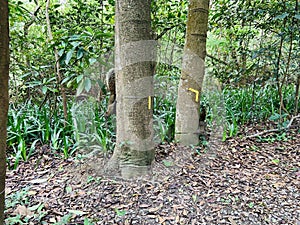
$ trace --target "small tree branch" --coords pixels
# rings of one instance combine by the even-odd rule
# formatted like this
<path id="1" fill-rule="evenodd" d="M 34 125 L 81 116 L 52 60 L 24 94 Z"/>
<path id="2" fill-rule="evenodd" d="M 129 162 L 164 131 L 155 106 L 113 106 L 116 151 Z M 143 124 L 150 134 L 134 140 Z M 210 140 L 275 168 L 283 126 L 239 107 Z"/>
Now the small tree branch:
<path id="1" fill-rule="evenodd" d="M 170 30 L 176 27 L 175 25 L 164 29 L 160 34 L 155 37 L 155 40 L 160 40 L 158 39 L 162 38 L 162 36 L 168 32 Z"/>
<path id="2" fill-rule="evenodd" d="M 213 56 L 207 53 L 206 55 L 207 57 L 212 59 L 227 66 L 228 66 L 228 63 Z"/>

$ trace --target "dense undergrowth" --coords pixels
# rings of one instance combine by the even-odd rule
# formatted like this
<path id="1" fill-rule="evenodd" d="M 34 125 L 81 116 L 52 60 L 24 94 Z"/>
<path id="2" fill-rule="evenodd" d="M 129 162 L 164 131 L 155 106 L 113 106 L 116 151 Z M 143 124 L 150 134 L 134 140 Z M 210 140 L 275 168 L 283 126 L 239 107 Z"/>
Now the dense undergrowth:
<path id="1" fill-rule="evenodd" d="M 50 147 L 54 152 L 67 158 L 76 155 L 82 156 L 87 155 L 96 151 L 102 151 L 107 154 L 112 151 L 114 147 L 115 135 L 115 120 L 114 116 L 108 118 L 104 117 L 107 102 L 106 99 L 100 103 L 91 99 L 79 103 L 70 101 L 69 107 L 68 120 L 64 121 L 62 105 L 58 103 L 56 108 L 51 108 L 46 104 L 39 106 L 29 101 L 22 104 L 11 104 L 8 119 L 8 156 L 7 161 L 10 168 L 16 168 L 21 159 L 25 161 L 35 154 L 35 148 L 46 145 Z M 224 88 L 220 97 L 223 102 L 223 121 L 225 121 L 223 139 L 237 135 L 241 126 L 251 123 L 259 123 L 266 120 L 272 120 L 279 126 L 283 127 L 288 124 L 290 117 L 286 112 L 279 113 L 279 100 L 276 88 L 270 85 L 253 89 L 252 87 L 238 88 Z M 174 141 L 174 135 L 176 104 L 176 80 L 172 79 L 173 84 L 168 87 L 166 84 L 166 80 L 158 79 L 158 88 L 159 90 L 154 102 L 154 118 L 155 140 L 157 143 Z M 202 97 L 202 110 L 206 109 L 206 123 L 210 126 L 215 119 L 215 115 L 212 109 L 215 103 L 215 99 L 211 97 L 209 92 L 204 91 Z M 285 101 L 286 110 L 292 113 L 294 109 L 294 88 L 288 86 L 283 89 L 283 94 Z"/>

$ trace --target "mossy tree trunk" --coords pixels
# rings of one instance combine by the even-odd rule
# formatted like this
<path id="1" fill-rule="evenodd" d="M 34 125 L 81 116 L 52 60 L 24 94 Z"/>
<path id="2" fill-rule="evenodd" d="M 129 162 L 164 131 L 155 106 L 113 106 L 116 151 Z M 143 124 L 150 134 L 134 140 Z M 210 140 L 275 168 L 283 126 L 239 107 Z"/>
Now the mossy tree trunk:
<path id="1" fill-rule="evenodd" d="M 186 41 L 184 49 L 183 57 L 181 78 L 179 83 L 177 104 L 176 107 L 175 138 L 177 140 L 182 144 L 187 145 L 196 145 L 199 141 L 199 118 L 201 89 L 204 76 L 205 68 L 206 43 L 209 5 L 209 0 L 190 0 L 188 13 L 188 17 L 186 35 Z"/>
<path id="2" fill-rule="evenodd" d="M 0 166 L 0 224 L 4 224 L 5 195 L 5 187 L 6 165 L 6 148 L 7 126 L 8 100 L 8 89 L 9 67 L 9 36 L 8 13 L 8 1 L 2 0 L 0 2 L 0 107 Z"/>
<path id="3" fill-rule="evenodd" d="M 116 145 L 113 156 L 109 163 L 108 169 L 119 167 L 123 178 L 132 178 L 150 173 L 152 162 L 154 158 L 153 129 L 153 109 L 152 105 L 153 87 L 153 62 L 155 51 L 154 43 L 151 39 L 151 23 L 150 10 L 151 0 L 116 0 L 116 31 L 115 42 L 116 52 L 115 56 L 116 88 L 116 108 L 117 134 Z"/>

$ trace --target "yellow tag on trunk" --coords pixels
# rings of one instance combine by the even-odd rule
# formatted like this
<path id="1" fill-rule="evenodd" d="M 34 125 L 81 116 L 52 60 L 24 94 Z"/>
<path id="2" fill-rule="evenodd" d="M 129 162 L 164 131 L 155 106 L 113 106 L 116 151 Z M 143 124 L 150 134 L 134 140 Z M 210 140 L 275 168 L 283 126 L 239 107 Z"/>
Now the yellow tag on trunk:
<path id="1" fill-rule="evenodd" d="M 196 90 L 192 88 L 189 88 L 188 90 L 194 93 L 195 93 L 196 97 L 195 95 L 195 101 L 198 102 L 199 102 L 199 91 Z"/>

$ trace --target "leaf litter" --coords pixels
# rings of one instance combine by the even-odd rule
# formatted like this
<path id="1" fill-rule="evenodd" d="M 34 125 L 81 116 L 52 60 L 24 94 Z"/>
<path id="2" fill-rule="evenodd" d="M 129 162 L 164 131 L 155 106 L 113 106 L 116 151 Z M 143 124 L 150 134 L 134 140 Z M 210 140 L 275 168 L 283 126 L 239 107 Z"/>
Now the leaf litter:
<path id="1" fill-rule="evenodd" d="M 292 129 L 288 132 L 287 139 L 271 141 L 267 138 L 251 138 L 246 140 L 238 137 L 230 139 L 214 147 L 213 153 L 200 147 L 184 147 L 173 143 L 156 146 L 156 159 L 153 167 L 153 177 L 147 177 L 132 181 L 123 179 L 117 176 L 111 177 L 103 176 L 99 172 L 107 159 L 103 158 L 88 161 L 88 163 L 72 159 L 64 160 L 48 150 L 36 155 L 27 162 L 21 163 L 15 171 L 8 171 L 6 183 L 7 197 L 12 201 L 12 196 L 26 190 L 25 195 L 14 204 L 7 205 L 6 218 L 19 214 L 23 218 L 27 217 L 25 224 L 83 224 L 86 218 L 93 224 L 190 224 L 229 224 L 234 225 L 283 224 L 298 225 L 300 220 L 300 135 L 298 130 Z M 63 219 L 69 215 L 66 223 L 62 223 Z"/>

